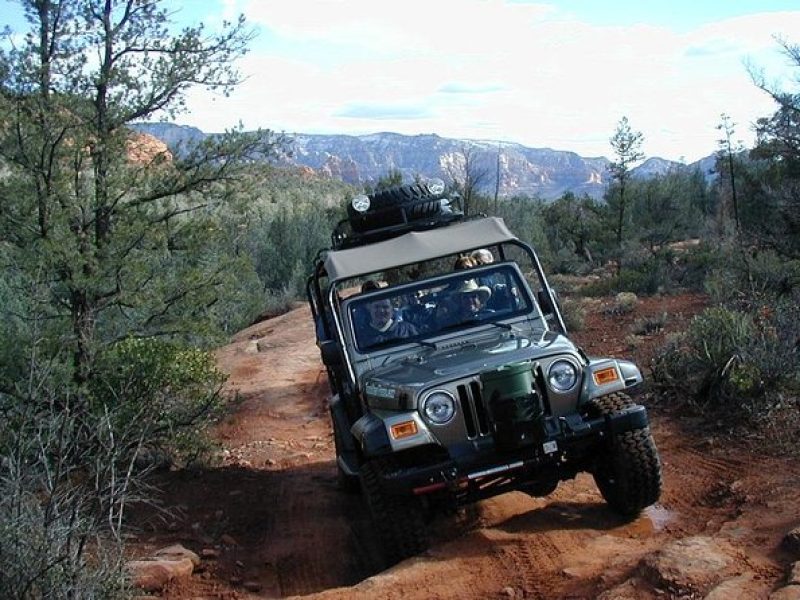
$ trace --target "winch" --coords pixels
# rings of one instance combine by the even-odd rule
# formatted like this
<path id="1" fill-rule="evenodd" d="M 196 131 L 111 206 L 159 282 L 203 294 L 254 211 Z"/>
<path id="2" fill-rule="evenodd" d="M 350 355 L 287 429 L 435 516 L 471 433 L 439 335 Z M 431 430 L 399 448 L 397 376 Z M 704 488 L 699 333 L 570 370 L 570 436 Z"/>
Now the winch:
<path id="1" fill-rule="evenodd" d="M 498 450 L 505 451 L 529 446 L 537 442 L 540 436 L 543 411 L 541 399 L 534 386 L 531 362 L 525 362 L 507 364 L 495 370 L 485 372 L 480 375 L 483 391 L 483 396 L 486 400 L 491 417 L 495 443 Z"/>

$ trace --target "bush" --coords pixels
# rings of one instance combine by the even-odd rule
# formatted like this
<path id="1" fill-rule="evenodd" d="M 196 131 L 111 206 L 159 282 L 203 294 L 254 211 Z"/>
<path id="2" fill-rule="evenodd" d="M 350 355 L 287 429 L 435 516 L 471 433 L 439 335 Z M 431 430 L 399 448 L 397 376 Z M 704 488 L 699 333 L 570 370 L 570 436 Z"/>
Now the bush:
<path id="1" fill-rule="evenodd" d="M 583 293 L 590 296 L 600 296 L 623 292 L 630 292 L 649 295 L 658 293 L 670 286 L 671 282 L 662 264 L 656 260 L 643 264 L 635 269 L 625 267 L 619 275 L 607 276 L 595 282 L 589 284 L 584 288 Z"/>
<path id="2" fill-rule="evenodd" d="M 627 292 L 621 292 L 616 295 L 614 307 L 611 309 L 617 314 L 627 314 L 634 311 L 638 302 L 638 298 L 635 293 Z"/>
<path id="3" fill-rule="evenodd" d="M 134 431 L 144 441 L 144 445 L 163 449 L 174 460 L 183 463 L 191 462 L 209 446 L 206 433 L 209 425 L 224 404 L 220 389 L 226 377 L 216 369 L 213 356 L 207 352 L 175 343 L 149 338 L 130 338 L 115 345 L 99 358 L 96 375 L 93 379 L 92 394 L 93 410 L 103 411 L 113 408 L 116 418 L 114 427 L 122 431 Z"/>
<path id="4" fill-rule="evenodd" d="M 141 483 L 131 469 L 136 456 L 137 440 L 129 438 L 124 431 L 113 431 L 113 410 L 96 413 L 81 410 L 81 403 L 66 385 L 43 379 L 36 382 L 35 394 L 25 397 L 0 394 L 0 405 L 4 418 L 0 423 L 0 592 L 2 598 L 28 600 L 40 598 L 115 599 L 128 596 L 124 572 L 121 538 L 122 512 L 126 503 L 137 499 Z"/>
<path id="5" fill-rule="evenodd" d="M 565 298 L 561 304 L 561 311 L 567 330 L 571 332 L 581 331 L 584 327 L 586 312 L 580 299 Z"/>
<path id="6" fill-rule="evenodd" d="M 722 307 L 710 308 L 694 318 L 686 332 L 671 338 L 654 360 L 653 377 L 659 384 L 689 398 L 701 406 L 724 406 L 758 413 L 769 405 L 773 396 L 783 393 L 797 393 L 800 368 L 800 355 L 797 350 L 800 343 L 800 310 L 795 302 L 787 302 L 773 307 L 763 307 L 755 314 Z"/>
<path id="7" fill-rule="evenodd" d="M 716 268 L 707 274 L 703 287 L 712 302 L 716 304 L 727 304 L 732 302 L 741 296 L 739 278 L 730 268 Z"/>
<path id="8" fill-rule="evenodd" d="M 96 523 L 90 513 L 90 496 L 82 500 L 76 496 L 84 491 L 79 487 L 62 491 L 43 502 L 36 488 L 18 479 L 9 479 L 5 472 L 0 486 L 0 597 L 7 599 L 65 598 L 118 600 L 130 596 L 124 573 L 121 547 L 112 541 L 98 539 Z M 85 544 L 92 544 L 91 556 L 83 551 Z"/>
<path id="9" fill-rule="evenodd" d="M 0 597 L 24 599 L 49 598 L 122 598 L 128 593 L 123 570 L 123 533 L 125 509 L 129 504 L 148 499 L 151 492 L 144 479 L 148 466 L 140 461 L 144 449 L 167 452 L 171 459 L 186 463 L 209 445 L 204 433 L 222 402 L 220 390 L 225 377 L 216 369 L 211 354 L 172 342 L 132 337 L 96 354 L 91 379 L 80 384 L 62 374 L 55 361 L 43 366 L 31 358 L 30 384 L 0 395 L 0 531 Z"/>
<path id="10" fill-rule="evenodd" d="M 666 312 L 663 313 L 642 318 L 635 321 L 632 327 L 632 332 L 636 335 L 649 335 L 663 330 L 668 320 L 668 316 Z"/>

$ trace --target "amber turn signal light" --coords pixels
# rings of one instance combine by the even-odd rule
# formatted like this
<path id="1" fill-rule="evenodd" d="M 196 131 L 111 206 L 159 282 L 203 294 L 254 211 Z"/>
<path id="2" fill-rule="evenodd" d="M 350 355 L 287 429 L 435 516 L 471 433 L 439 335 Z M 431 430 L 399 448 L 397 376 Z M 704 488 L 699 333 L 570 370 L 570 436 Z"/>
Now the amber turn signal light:
<path id="1" fill-rule="evenodd" d="M 593 372 L 593 378 L 596 385 L 605 385 L 619 380 L 619 375 L 615 367 L 609 367 Z"/>
<path id="2" fill-rule="evenodd" d="M 394 439 L 401 439 L 415 435 L 418 431 L 417 425 L 415 421 L 411 420 L 395 424 L 391 426 L 391 434 Z"/>

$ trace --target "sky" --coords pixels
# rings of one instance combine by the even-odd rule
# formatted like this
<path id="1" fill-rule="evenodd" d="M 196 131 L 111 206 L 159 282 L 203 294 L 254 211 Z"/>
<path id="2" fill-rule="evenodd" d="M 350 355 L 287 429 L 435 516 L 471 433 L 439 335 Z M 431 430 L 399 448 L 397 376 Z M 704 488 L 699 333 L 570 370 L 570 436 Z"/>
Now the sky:
<path id="1" fill-rule="evenodd" d="M 197 88 L 188 94 L 188 111 L 175 120 L 214 133 L 242 122 L 247 129 L 262 127 L 287 133 L 363 134 L 389 132 L 512 142 L 532 147 L 574 151 L 583 156 L 612 156 L 609 139 L 622 116 L 645 137 L 642 149 L 646 155 L 691 162 L 716 151 L 721 113 L 727 113 L 736 125 L 735 138 L 752 145 L 752 123 L 776 110 L 772 99 L 753 84 L 746 65 L 752 65 L 789 90 L 800 78 L 780 51 L 775 35 L 800 44 L 800 2 L 796 0 L 612 0 L 426 0 L 165 0 L 180 24 L 201 22 L 212 28 L 243 13 L 257 34 L 250 51 L 238 64 L 246 80 L 227 98 Z M 9 15 L 7 0 L 0 0 L 0 14 Z"/>

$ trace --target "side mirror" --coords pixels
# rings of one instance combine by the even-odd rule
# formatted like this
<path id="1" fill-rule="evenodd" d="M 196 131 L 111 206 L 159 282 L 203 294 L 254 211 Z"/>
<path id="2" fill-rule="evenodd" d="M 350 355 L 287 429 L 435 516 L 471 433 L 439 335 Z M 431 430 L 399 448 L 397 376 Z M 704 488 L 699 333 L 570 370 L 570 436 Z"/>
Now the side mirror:
<path id="1" fill-rule="evenodd" d="M 537 292 L 537 300 L 542 311 L 546 315 L 551 315 L 555 313 L 555 309 L 546 290 L 541 290 Z M 552 297 L 558 307 L 560 303 L 557 291 L 551 287 Z"/>
<path id="2" fill-rule="evenodd" d="M 341 353 L 338 344 L 332 340 L 326 340 L 319 343 L 319 346 L 323 363 L 324 364 L 331 367 L 340 366 L 342 363 Z"/>

